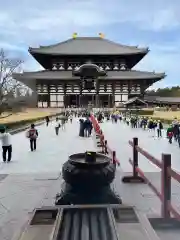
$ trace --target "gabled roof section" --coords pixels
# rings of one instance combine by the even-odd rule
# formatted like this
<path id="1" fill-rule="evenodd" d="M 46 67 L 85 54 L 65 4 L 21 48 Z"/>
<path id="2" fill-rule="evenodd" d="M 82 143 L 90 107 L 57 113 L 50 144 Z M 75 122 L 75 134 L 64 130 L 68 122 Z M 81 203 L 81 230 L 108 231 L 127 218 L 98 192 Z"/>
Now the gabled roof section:
<path id="1" fill-rule="evenodd" d="M 107 76 L 103 77 L 99 77 L 99 79 L 103 79 L 118 80 L 142 80 L 146 79 L 153 80 L 159 80 L 165 77 L 165 73 L 144 72 L 141 71 L 129 70 L 131 71 L 107 71 Z M 73 76 L 72 71 L 55 71 L 41 70 L 43 71 L 32 72 L 16 73 L 13 74 L 13 77 L 18 80 L 19 79 L 30 79 L 28 80 L 35 79 L 48 79 L 61 80 L 80 79 L 80 77 Z"/>
<path id="2" fill-rule="evenodd" d="M 127 106 L 128 105 L 130 105 L 137 102 L 141 103 L 143 105 L 148 105 L 145 101 L 137 97 L 135 97 L 128 100 L 128 101 L 123 104 Z"/>
<path id="3" fill-rule="evenodd" d="M 46 46 L 41 46 L 38 48 L 29 48 L 29 52 L 33 54 L 34 53 L 46 54 L 53 55 L 125 55 L 140 54 L 144 54 L 148 53 L 149 49 L 147 48 L 139 48 L 135 46 L 130 46 L 122 45 L 106 39 L 98 37 L 79 37 L 75 38 L 72 38 L 54 45 Z"/>

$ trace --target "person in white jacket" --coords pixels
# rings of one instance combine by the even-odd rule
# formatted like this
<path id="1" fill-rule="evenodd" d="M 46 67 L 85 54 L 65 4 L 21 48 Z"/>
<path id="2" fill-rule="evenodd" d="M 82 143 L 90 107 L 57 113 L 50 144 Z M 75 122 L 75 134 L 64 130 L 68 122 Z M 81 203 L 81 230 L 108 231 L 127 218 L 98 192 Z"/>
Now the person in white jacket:
<path id="1" fill-rule="evenodd" d="M 0 137 L 2 144 L 2 148 L 3 152 L 2 150 L 3 161 L 6 162 L 6 159 L 9 163 L 11 161 L 12 155 L 12 150 L 11 135 L 10 133 L 6 132 L 6 130 L 7 129 L 3 128 L 1 129 L 0 130 Z M 8 157 L 7 155 L 8 152 Z"/>
<path id="2" fill-rule="evenodd" d="M 59 129 L 61 125 L 60 126 L 60 122 L 58 118 L 56 118 L 55 125 L 55 132 L 57 136 L 59 133 Z"/>

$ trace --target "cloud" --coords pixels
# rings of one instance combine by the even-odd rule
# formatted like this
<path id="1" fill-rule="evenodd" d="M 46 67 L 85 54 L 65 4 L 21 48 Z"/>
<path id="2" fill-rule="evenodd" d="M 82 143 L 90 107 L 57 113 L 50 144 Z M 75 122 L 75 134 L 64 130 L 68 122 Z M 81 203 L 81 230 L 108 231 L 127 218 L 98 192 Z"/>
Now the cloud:
<path id="1" fill-rule="evenodd" d="M 81 36 L 97 36 L 99 32 L 104 32 L 107 38 L 121 43 L 134 45 L 149 46 L 152 51 L 147 56 L 137 67 L 146 70 L 154 70 L 167 72 L 168 76 L 161 84 L 165 84 L 171 82 L 178 81 L 178 65 L 180 54 L 180 16 L 179 12 L 180 8 L 180 0 L 175 0 L 171 1 L 167 0 L 136 0 L 115 0 L 111 1 L 107 0 L 52 0 L 53 1 L 35 0 L 7 0 L 1 2 L 0 17 L 0 46 L 26 59 L 25 69 L 37 69 L 37 63 L 28 54 L 27 50 L 29 46 L 35 47 L 39 45 L 46 45 L 58 42 L 70 38 L 73 32 L 77 32 Z"/>

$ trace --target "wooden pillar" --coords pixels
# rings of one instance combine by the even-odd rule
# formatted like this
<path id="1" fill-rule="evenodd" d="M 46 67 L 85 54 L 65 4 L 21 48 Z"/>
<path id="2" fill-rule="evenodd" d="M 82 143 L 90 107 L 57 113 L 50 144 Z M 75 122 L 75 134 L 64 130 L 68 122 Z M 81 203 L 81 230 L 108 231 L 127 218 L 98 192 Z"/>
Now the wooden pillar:
<path id="1" fill-rule="evenodd" d="M 48 99 L 47 106 L 49 109 L 50 105 L 50 86 L 51 85 L 47 84 L 48 95 Z"/>
<path id="2" fill-rule="evenodd" d="M 130 95 L 131 95 L 132 85 L 132 81 L 128 81 L 127 85 L 128 83 L 128 100 Z"/>
<path id="3" fill-rule="evenodd" d="M 146 80 L 142 80 L 144 81 L 141 81 L 140 86 L 140 91 L 142 98 L 144 95 L 144 93 L 147 86 L 146 84 Z"/>
<path id="4" fill-rule="evenodd" d="M 96 87 L 95 91 L 96 89 L 95 102 L 95 106 L 96 108 L 99 107 L 99 82 L 97 78 L 96 80 Z"/>
<path id="5" fill-rule="evenodd" d="M 115 103 L 115 87 L 116 85 L 113 81 L 112 86 L 112 107 L 114 107 Z"/>
<path id="6" fill-rule="evenodd" d="M 78 95 L 77 94 L 75 95 L 76 99 L 76 106 L 77 108 L 79 104 L 78 99 Z"/>
<path id="7" fill-rule="evenodd" d="M 111 96 L 112 95 L 108 94 L 108 105 L 109 109 L 111 106 Z"/>
<path id="8" fill-rule="evenodd" d="M 64 98 L 64 105 L 65 109 L 67 107 L 66 104 L 67 106 L 66 102 L 67 98 L 66 100 L 66 84 L 64 82 L 63 86 Z"/>

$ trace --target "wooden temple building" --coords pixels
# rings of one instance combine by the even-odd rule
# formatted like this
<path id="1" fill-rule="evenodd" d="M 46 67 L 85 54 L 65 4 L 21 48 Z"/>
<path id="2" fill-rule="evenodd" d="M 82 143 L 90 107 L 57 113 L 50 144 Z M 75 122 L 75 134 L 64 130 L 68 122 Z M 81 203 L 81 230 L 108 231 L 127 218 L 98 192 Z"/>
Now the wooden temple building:
<path id="1" fill-rule="evenodd" d="M 120 106 L 131 98 L 136 97 L 143 97 L 145 90 L 154 83 L 165 77 L 165 73 L 146 72 L 142 71 L 132 70 L 136 64 L 140 62 L 149 51 L 149 48 L 139 48 L 136 46 L 127 46 L 107 40 L 100 35 L 99 37 L 79 37 L 75 36 L 72 38 L 60 43 L 48 46 L 41 46 L 38 48 L 29 48 L 29 52 L 44 69 L 44 70 L 33 72 L 14 73 L 14 78 L 28 86 L 33 90 L 33 94 L 34 104 L 39 107 L 86 107 L 90 103 L 95 107 L 116 107 Z"/>

